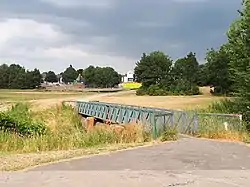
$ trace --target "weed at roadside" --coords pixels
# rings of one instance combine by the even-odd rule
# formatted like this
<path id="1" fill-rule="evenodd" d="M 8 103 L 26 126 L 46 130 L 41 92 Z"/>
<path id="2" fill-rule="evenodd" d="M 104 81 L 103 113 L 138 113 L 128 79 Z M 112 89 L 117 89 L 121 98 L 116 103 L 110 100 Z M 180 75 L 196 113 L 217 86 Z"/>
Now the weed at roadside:
<path id="1" fill-rule="evenodd" d="M 178 132 L 177 128 L 173 127 L 170 127 L 166 128 L 163 132 L 160 137 L 160 140 L 164 142 L 167 141 L 174 141 L 178 140 Z"/>

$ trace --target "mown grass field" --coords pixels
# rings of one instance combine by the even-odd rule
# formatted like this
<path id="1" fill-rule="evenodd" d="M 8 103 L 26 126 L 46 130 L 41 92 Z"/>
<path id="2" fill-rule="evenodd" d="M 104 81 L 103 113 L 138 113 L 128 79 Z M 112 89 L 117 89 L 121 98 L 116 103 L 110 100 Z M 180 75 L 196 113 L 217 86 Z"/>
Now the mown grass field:
<path id="1" fill-rule="evenodd" d="M 165 108 L 167 109 L 186 110 L 203 109 L 207 107 L 211 104 L 216 101 L 219 101 L 226 98 L 224 97 L 220 97 L 212 96 L 209 92 L 208 88 L 200 88 L 203 93 L 202 95 L 194 96 L 136 96 L 135 92 L 132 92 L 128 94 L 124 94 L 108 96 L 99 98 L 99 101 L 104 102 L 117 103 L 124 104 L 141 106 L 150 107 Z"/>
<path id="2" fill-rule="evenodd" d="M 13 104 L 19 102 L 27 102 L 33 104 L 34 108 L 38 110 L 46 109 L 60 103 L 65 100 L 75 100 L 82 99 L 88 96 L 90 96 L 96 94 L 97 96 L 97 93 L 85 92 L 64 92 L 52 91 L 48 92 L 33 90 L 0 90 L 0 111 L 10 107 Z"/>
<path id="3" fill-rule="evenodd" d="M 25 101 L 29 101 L 43 99 L 63 98 L 65 98 L 75 96 L 89 95 L 92 93 L 85 92 L 81 93 L 73 92 L 48 92 L 30 91 L 11 90 L 0 90 L 0 102 L 8 102 Z"/>

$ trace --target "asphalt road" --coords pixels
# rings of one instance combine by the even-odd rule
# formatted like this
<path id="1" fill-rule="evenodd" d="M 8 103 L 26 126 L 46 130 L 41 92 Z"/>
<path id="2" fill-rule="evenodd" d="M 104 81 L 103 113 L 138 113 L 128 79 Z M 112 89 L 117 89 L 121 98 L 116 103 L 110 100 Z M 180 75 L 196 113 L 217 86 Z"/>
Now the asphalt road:
<path id="1" fill-rule="evenodd" d="M 93 187 L 106 186 L 110 187 L 117 186 L 132 187 L 136 186 L 151 187 L 155 187 L 181 186 L 194 187 L 198 186 L 205 187 L 237 187 L 241 186 L 243 187 L 250 186 L 250 147 L 236 143 L 229 143 L 190 138 L 184 138 L 176 142 L 168 143 L 151 147 L 147 147 L 130 150 L 104 155 L 95 156 L 87 158 L 52 164 L 45 166 L 34 168 L 26 172 L 8 173 L 3 173 L 0 177 L 0 186 L 9 187 L 29 187 L 34 186 L 38 187 L 43 186 L 50 187 L 75 186 Z"/>

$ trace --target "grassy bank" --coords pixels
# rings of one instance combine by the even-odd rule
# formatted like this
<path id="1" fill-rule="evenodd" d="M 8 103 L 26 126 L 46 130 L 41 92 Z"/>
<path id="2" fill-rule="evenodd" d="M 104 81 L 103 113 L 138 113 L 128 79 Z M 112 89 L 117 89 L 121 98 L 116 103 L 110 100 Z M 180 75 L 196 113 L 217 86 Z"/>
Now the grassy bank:
<path id="1" fill-rule="evenodd" d="M 244 142 L 246 143 L 250 143 L 250 135 L 249 131 L 247 127 L 247 123 L 239 116 L 239 113 L 234 112 L 230 109 L 232 104 L 231 100 L 225 99 L 220 101 L 216 101 L 207 106 L 209 107 L 202 109 L 198 109 L 198 113 L 206 114 L 204 115 L 198 115 L 199 125 L 197 137 L 200 137 L 212 139 L 220 139 L 236 141 Z M 215 115 L 217 114 L 230 114 L 228 115 Z M 205 113 L 212 114 L 210 115 L 205 115 L 207 114 Z M 237 111 L 239 110 L 234 110 Z"/>
<path id="2" fill-rule="evenodd" d="M 43 111 L 31 111 L 29 105 L 25 103 L 18 103 L 9 110 L 0 116 L 0 127 L 1 131 L 0 136 L 0 170 L 15 170 L 39 164 L 82 155 L 96 154 L 102 152 L 106 152 L 128 148 L 147 144 L 153 140 L 151 133 L 145 131 L 142 124 L 128 124 L 120 128 L 116 128 L 113 126 L 108 126 L 102 125 L 91 130 L 92 131 L 87 131 L 83 128 L 84 124 L 83 118 L 78 115 L 74 109 L 66 105 L 59 105 Z M 177 134 L 172 131 L 164 133 L 160 140 L 163 141 L 176 140 Z"/>
<path id="3" fill-rule="evenodd" d="M 133 128 L 129 125 L 125 126 L 125 128 L 121 133 L 110 128 L 98 128 L 88 132 L 84 131 L 82 118 L 69 106 L 63 105 L 44 111 L 33 113 L 26 104 L 19 104 L 5 114 L 11 118 L 9 123 L 13 123 L 16 118 L 16 124 L 10 124 L 14 127 L 15 126 L 14 132 L 10 128 L 0 134 L 0 149 L 2 152 L 15 153 L 25 153 L 51 151 L 65 150 L 86 148 L 108 144 L 135 143 L 143 142 L 149 137 L 146 137 L 141 127 L 137 126 Z M 5 119 L 1 122 L 7 124 Z"/>

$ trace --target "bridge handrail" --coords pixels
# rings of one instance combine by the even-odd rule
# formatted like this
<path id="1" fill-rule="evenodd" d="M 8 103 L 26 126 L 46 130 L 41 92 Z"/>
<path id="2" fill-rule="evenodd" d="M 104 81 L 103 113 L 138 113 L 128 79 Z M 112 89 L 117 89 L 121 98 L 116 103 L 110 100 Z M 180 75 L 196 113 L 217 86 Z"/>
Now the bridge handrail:
<path id="1" fill-rule="evenodd" d="M 145 111 L 150 111 L 155 112 L 157 111 L 166 113 L 171 114 L 175 111 L 174 110 L 170 110 L 162 108 L 147 107 L 134 105 L 121 104 L 117 103 L 101 102 L 97 101 L 93 101 L 85 102 L 79 101 L 79 103 L 91 103 L 101 105 L 108 105 L 114 107 L 130 108 L 142 110 L 143 109 Z"/>

